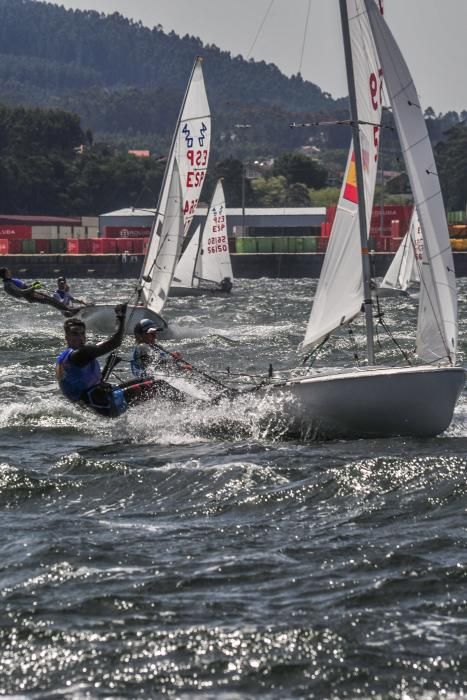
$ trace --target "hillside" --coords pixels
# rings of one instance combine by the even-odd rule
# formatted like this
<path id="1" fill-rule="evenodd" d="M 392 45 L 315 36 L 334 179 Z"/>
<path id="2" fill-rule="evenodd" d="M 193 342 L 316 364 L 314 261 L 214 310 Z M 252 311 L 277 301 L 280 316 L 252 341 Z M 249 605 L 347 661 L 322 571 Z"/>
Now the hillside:
<path id="1" fill-rule="evenodd" d="M 290 121 L 309 121 L 312 115 L 343 114 L 346 102 L 333 100 L 329 94 L 298 76 L 290 78 L 283 75 L 275 65 L 245 60 L 212 46 L 205 46 L 198 38 L 164 33 L 159 26 L 151 29 L 122 17 L 117 13 L 108 16 L 92 11 L 67 10 L 62 7 L 32 0 L 0 0 L 0 101 L 8 105 L 49 106 L 73 111 L 79 115 L 84 129 L 90 129 L 97 135 L 162 151 L 166 148 L 195 55 L 205 56 L 204 69 L 210 104 L 217 121 L 215 149 L 235 156 L 239 149 L 248 151 L 248 143 L 255 144 L 254 149 L 269 153 L 291 148 L 303 142 L 304 134 L 287 128 Z M 252 125 L 247 134 L 243 131 L 239 138 L 234 125 L 246 121 Z"/>

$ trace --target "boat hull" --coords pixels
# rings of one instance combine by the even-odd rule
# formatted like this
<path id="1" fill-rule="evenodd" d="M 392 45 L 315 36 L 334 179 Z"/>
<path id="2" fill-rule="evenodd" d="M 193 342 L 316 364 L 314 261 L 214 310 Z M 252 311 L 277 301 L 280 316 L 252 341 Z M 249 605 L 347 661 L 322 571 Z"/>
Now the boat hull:
<path id="1" fill-rule="evenodd" d="M 401 436 L 430 437 L 441 434 L 450 424 L 456 403 L 465 384 L 465 370 L 460 367 L 428 367 L 372 368 L 332 374 L 322 374 L 269 387 L 268 392 L 278 392 L 284 400 L 281 406 L 290 419 L 292 432 L 330 439 L 337 438 L 360 438 Z"/>
<path id="2" fill-rule="evenodd" d="M 75 316 L 85 322 L 87 329 L 96 332 L 109 335 L 115 332 L 116 326 L 115 305 L 101 304 L 96 304 L 91 306 L 87 306 L 81 309 Z M 126 323 L 126 334 L 132 335 L 135 324 L 144 318 L 148 318 L 153 321 L 158 328 L 164 329 L 160 334 L 161 338 L 167 332 L 168 324 L 162 317 L 142 306 L 133 306 L 129 305 L 127 308 Z"/>

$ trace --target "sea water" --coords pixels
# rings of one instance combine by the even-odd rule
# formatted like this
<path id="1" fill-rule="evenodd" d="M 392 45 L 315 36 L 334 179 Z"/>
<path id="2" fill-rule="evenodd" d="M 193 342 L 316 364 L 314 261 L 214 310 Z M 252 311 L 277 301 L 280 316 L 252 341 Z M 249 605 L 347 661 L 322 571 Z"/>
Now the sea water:
<path id="1" fill-rule="evenodd" d="M 275 422 L 268 406 L 252 392 L 234 401 L 190 401 L 180 406 L 152 400 L 112 422 L 69 404 L 59 393 L 54 382 L 54 358 L 64 346 L 61 315 L 55 310 L 3 297 L 0 321 L 0 617 L 0 695 L 17 698 L 275 698 L 462 698 L 467 694 L 467 432 L 466 393 L 461 397 L 450 428 L 438 438 L 307 442 L 289 438 L 285 424 Z M 218 396 L 217 382 L 252 387 L 266 379 L 270 363 L 275 374 L 300 364 L 297 348 L 303 336 L 316 280 L 237 280 L 232 296 L 169 300 L 164 315 L 184 330 L 184 337 L 170 346 L 215 381 L 194 372 L 176 376 L 175 381 L 199 398 Z M 384 319 L 406 351 L 413 350 L 415 306 L 406 299 L 385 301 Z M 131 296 L 132 282 L 75 280 L 72 293 L 99 301 L 121 301 Z M 350 338 L 345 332 L 333 348 L 325 346 L 317 362 L 326 365 L 364 359 L 362 328 Z M 467 281 L 459 280 L 460 347 L 464 354 L 467 347 Z M 394 362 L 399 350 L 378 323 L 377 354 L 381 362 Z M 126 378 L 132 344 L 126 339 L 114 380 Z"/>

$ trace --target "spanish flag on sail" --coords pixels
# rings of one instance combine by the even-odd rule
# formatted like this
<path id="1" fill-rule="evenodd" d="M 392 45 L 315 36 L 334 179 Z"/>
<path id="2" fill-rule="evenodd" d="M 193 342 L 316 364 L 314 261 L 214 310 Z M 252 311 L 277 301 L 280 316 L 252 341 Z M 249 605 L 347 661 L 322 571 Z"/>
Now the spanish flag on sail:
<path id="1" fill-rule="evenodd" d="M 349 164 L 343 195 L 343 198 L 353 203 L 357 204 L 358 202 L 357 179 L 356 174 L 355 153 L 353 150 L 351 160 Z"/>

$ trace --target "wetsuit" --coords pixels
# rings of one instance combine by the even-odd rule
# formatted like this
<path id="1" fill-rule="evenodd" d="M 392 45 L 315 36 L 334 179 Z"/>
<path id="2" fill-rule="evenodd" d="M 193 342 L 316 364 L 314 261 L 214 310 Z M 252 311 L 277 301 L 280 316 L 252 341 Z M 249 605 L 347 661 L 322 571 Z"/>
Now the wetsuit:
<path id="1" fill-rule="evenodd" d="M 158 349 L 146 343 L 138 343 L 134 348 L 131 361 L 130 362 L 132 372 L 135 377 L 142 378 L 146 378 L 152 375 L 152 371 L 157 365 L 166 363 L 170 358 L 169 354 Z"/>
<path id="2" fill-rule="evenodd" d="M 114 350 L 120 345 L 124 334 L 124 316 L 119 321 L 119 327 L 115 334 L 107 340 L 96 345 L 86 344 L 77 349 L 67 348 L 57 357 L 56 366 L 56 376 L 62 393 L 71 401 L 88 407 L 103 416 L 110 417 L 117 417 L 123 414 L 131 405 L 157 397 L 178 401 L 186 399 L 183 394 L 163 380 L 148 379 L 144 380 L 132 380 L 119 385 L 112 385 L 102 381 L 101 369 L 97 358 Z"/>
<path id="3" fill-rule="evenodd" d="M 69 311 L 69 307 L 59 300 L 54 298 L 43 292 L 39 291 L 33 286 L 29 286 L 21 280 L 17 278 L 4 278 L 3 283 L 5 292 L 16 298 L 23 299 L 31 303 L 37 303 L 50 305 L 62 311 Z"/>

